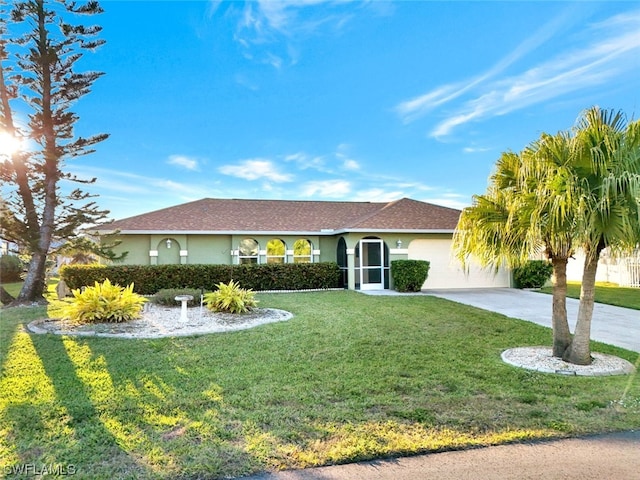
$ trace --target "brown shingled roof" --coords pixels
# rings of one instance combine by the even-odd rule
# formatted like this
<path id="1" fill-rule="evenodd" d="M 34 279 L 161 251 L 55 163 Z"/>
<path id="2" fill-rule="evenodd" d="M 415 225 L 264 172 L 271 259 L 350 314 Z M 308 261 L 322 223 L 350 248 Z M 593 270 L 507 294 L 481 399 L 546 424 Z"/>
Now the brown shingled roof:
<path id="1" fill-rule="evenodd" d="M 148 232 L 307 232 L 365 230 L 454 230 L 461 211 L 405 198 L 390 203 L 356 202 L 220 199 L 206 198 L 116 221 L 101 227 L 100 230 L 119 230 L 123 233 Z"/>

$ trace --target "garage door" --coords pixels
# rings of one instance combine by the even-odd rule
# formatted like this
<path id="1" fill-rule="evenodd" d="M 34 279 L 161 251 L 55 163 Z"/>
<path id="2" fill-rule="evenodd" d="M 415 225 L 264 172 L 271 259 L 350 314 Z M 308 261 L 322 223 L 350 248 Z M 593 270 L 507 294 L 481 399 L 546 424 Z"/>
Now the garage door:
<path id="1" fill-rule="evenodd" d="M 408 249 L 408 259 L 425 260 L 431 262 L 428 277 L 422 288 L 429 289 L 471 288 L 510 287 L 510 273 L 505 270 L 500 270 L 494 275 L 493 271 L 481 269 L 476 265 L 471 265 L 466 273 L 456 259 L 452 258 L 451 251 L 452 239 L 427 239 L 422 240 L 415 240 L 410 243 Z"/>

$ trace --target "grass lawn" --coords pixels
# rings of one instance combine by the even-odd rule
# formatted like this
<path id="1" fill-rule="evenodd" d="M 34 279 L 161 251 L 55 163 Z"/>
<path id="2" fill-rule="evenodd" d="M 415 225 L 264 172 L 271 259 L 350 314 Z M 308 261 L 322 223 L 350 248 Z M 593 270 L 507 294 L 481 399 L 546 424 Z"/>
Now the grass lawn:
<path id="1" fill-rule="evenodd" d="M 226 478 L 269 469 L 295 468 L 543 438 L 640 428 L 640 379 L 637 375 L 613 377 L 568 377 L 531 372 L 503 364 L 499 353 L 513 346 L 550 344 L 551 332 L 543 327 L 428 296 L 378 298 L 348 291 L 258 295 L 262 305 L 294 312 L 293 320 L 238 332 L 183 338 L 136 340 L 28 335 L 22 323 L 44 316 L 44 308 L 15 308 L 0 312 L 0 472 L 24 464 L 73 465 L 76 479 L 127 479 Z M 638 365 L 639 354 L 593 342 L 593 350 L 618 355 Z"/>
<path id="2" fill-rule="evenodd" d="M 608 283 L 596 283 L 595 301 L 596 302 L 640 310 L 640 289 L 636 288 L 632 288 L 618 287 L 617 285 Z M 567 296 L 573 298 L 580 298 L 580 290 L 581 284 L 578 282 L 569 282 L 567 286 Z M 540 292 L 552 294 L 552 287 L 543 287 Z"/>
<path id="3" fill-rule="evenodd" d="M 10 295 L 11 295 L 15 298 L 20 292 L 20 290 L 22 287 L 23 282 L 15 282 L 13 283 L 6 283 L 2 284 L 2 285 Z"/>

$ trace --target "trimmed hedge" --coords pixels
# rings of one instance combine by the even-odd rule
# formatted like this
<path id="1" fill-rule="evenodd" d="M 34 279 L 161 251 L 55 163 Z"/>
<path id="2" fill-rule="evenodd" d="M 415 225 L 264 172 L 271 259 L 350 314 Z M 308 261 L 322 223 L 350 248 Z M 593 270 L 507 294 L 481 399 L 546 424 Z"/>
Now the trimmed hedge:
<path id="1" fill-rule="evenodd" d="M 541 288 L 551 278 L 553 271 L 553 267 L 549 261 L 543 260 L 531 260 L 524 264 L 523 266 L 515 268 L 513 272 L 514 281 L 517 288 Z"/>
<path id="2" fill-rule="evenodd" d="M 273 290 L 296 290 L 340 288 L 340 267 L 335 262 L 322 262 L 320 263 L 220 265 L 162 265 L 152 266 L 130 265 L 105 266 L 97 265 L 66 265 L 61 270 L 60 275 L 69 288 L 76 289 L 109 279 L 112 283 L 123 285 L 134 283 L 134 292 L 145 295 L 152 295 L 164 289 L 201 288 L 210 291 L 216 290 L 216 285 L 234 280 L 244 288 L 256 291 Z"/>
<path id="3" fill-rule="evenodd" d="M 430 266 L 430 262 L 422 260 L 393 260 L 391 263 L 391 272 L 395 289 L 400 292 L 417 292 L 421 290 L 422 286 L 427 278 Z"/>

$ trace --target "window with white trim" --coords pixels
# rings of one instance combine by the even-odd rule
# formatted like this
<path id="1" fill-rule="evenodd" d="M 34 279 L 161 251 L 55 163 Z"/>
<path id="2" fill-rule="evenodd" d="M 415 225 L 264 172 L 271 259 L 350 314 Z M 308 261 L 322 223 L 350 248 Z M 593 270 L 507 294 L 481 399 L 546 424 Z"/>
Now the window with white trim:
<path id="1" fill-rule="evenodd" d="M 278 239 L 272 239 L 267 242 L 266 251 L 266 259 L 267 263 L 285 263 L 286 245 L 282 240 Z"/>
<path id="2" fill-rule="evenodd" d="M 259 263 L 259 246 L 258 242 L 254 239 L 250 238 L 246 238 L 240 241 L 238 252 L 239 264 L 246 264 Z"/>
<path id="3" fill-rule="evenodd" d="M 297 239 L 293 246 L 294 255 L 293 256 L 293 263 L 310 263 L 313 261 L 312 252 L 312 245 L 310 241 L 306 239 Z"/>

